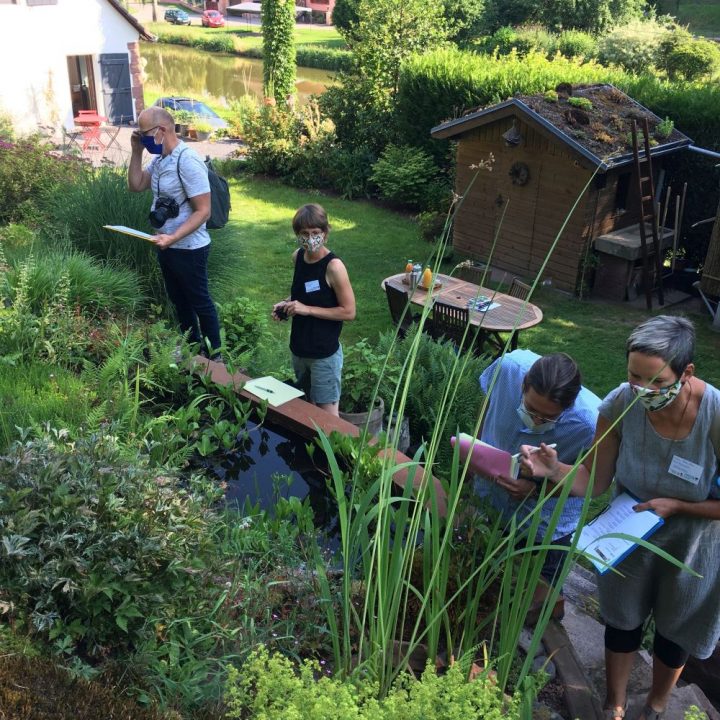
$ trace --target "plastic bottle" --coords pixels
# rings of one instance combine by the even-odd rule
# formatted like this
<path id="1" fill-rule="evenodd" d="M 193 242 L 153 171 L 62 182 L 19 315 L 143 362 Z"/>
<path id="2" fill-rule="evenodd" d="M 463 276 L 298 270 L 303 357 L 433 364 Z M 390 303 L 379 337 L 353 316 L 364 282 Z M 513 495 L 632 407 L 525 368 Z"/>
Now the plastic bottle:
<path id="1" fill-rule="evenodd" d="M 420 283 L 422 272 L 422 267 L 420 263 L 416 263 L 413 265 L 412 276 L 412 284 L 411 282 L 412 287 L 417 287 Z"/>
<path id="2" fill-rule="evenodd" d="M 409 259 L 405 267 L 405 282 L 407 285 L 412 286 L 412 282 L 413 262 Z"/>

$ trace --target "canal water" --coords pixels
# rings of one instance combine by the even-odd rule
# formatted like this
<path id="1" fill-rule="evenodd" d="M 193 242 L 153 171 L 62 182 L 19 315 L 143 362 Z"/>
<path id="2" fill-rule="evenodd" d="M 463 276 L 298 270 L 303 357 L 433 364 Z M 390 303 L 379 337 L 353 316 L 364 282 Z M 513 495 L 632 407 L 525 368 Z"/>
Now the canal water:
<path id="1" fill-rule="evenodd" d="M 147 62 L 145 69 L 147 75 L 146 88 L 150 95 L 179 95 L 201 100 L 208 100 L 213 104 L 224 106 L 244 95 L 250 94 L 262 98 L 262 61 L 258 60 L 203 51 L 184 46 L 144 43 L 140 53 Z M 312 94 L 321 94 L 327 86 L 333 82 L 331 73 L 323 70 L 297 67 L 296 87 L 299 103 L 305 103 Z"/>

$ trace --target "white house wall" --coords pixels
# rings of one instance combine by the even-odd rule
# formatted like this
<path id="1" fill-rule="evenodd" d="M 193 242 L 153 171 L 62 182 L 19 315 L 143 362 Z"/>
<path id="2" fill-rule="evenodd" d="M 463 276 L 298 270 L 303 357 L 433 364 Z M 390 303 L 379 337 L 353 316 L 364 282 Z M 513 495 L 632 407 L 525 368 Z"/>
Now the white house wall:
<path id="1" fill-rule="evenodd" d="M 25 6 L 25 0 L 18 0 L 19 4 L 0 4 L 0 111 L 10 113 L 18 131 L 31 131 L 41 124 L 70 127 L 74 125 L 66 57 L 78 55 L 91 55 L 93 59 L 97 108 L 104 115 L 99 56 L 105 53 L 128 53 L 128 43 L 138 42 L 138 31 L 105 0 L 57 0 L 57 5 Z"/>

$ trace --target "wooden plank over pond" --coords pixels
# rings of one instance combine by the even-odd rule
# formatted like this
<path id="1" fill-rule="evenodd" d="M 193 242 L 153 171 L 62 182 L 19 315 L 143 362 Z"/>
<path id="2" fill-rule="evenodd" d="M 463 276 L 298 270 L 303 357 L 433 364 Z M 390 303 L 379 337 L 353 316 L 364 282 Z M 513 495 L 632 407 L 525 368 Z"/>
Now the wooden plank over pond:
<path id="1" fill-rule="evenodd" d="M 296 398 L 278 407 L 267 406 L 267 416 L 268 420 L 309 440 L 316 439 L 319 429 L 328 435 L 333 431 L 354 437 L 359 437 L 359 428 L 300 398 Z M 252 402 L 255 407 L 262 403 L 257 397 L 246 391 L 241 387 L 252 378 L 240 372 L 229 373 L 224 363 L 212 361 L 197 355 L 192 360 L 193 371 L 209 373 L 212 381 L 219 385 L 232 385 L 240 396 Z M 446 494 L 439 480 L 432 476 L 439 512 L 444 516 L 446 512 Z M 403 488 L 408 479 L 408 469 L 403 469 L 396 472 L 393 477 L 394 482 Z M 412 483 L 417 489 L 422 481 L 424 466 L 419 464 Z M 394 465 L 410 462 L 411 458 L 395 450 Z"/>

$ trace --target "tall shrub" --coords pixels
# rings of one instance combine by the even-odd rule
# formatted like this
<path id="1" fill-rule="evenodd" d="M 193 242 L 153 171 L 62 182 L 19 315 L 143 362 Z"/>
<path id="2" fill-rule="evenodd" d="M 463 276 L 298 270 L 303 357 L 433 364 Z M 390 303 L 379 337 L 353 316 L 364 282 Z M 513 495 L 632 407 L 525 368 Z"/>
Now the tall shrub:
<path id="1" fill-rule="evenodd" d="M 641 73 L 646 71 L 657 63 L 659 49 L 670 32 L 668 28 L 654 20 L 633 22 L 617 29 L 600 39 L 598 45 L 598 58 L 605 65 L 617 65 L 633 73 Z"/>
<path id="2" fill-rule="evenodd" d="M 78 159 L 66 156 L 57 156 L 51 143 L 39 133 L 18 140 L 14 142 L 0 141 L 0 224 L 16 221 L 39 221 L 41 216 L 39 206 L 44 196 L 59 188 L 67 188 L 84 175 L 87 166 Z"/>
<path id="3" fill-rule="evenodd" d="M 274 97 L 278 103 L 286 103 L 295 90 L 296 70 L 296 60 L 294 38 L 295 21 L 294 14 L 294 0 L 263 0 L 261 7 L 261 17 L 263 37 L 263 82 L 264 92 L 267 97 Z"/>

